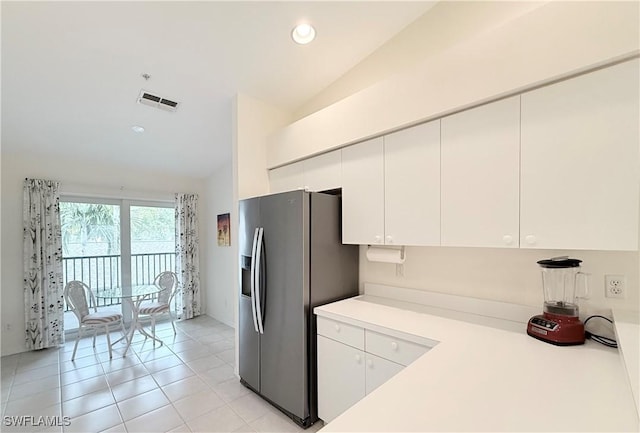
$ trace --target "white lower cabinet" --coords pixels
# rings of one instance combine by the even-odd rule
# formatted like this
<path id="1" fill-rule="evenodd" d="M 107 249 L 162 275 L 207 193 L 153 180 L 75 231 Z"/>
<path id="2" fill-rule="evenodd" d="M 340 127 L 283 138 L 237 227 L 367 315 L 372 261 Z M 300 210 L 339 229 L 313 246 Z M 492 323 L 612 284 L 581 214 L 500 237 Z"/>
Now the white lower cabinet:
<path id="1" fill-rule="evenodd" d="M 410 364 L 429 350 L 429 347 L 416 343 L 396 338 L 392 336 L 369 330 L 365 330 L 365 351 L 379 356 L 404 366 L 406 366 Z"/>
<path id="2" fill-rule="evenodd" d="M 430 347 L 360 327 L 323 317 L 317 317 L 318 417 L 327 423 L 332 420 L 387 381 L 420 356 L 428 351 Z"/>
<path id="3" fill-rule="evenodd" d="M 320 418 L 327 422 L 335 418 L 362 398 L 366 394 L 365 379 L 365 352 L 325 337 L 318 335 L 317 339 L 318 369 L 318 413 Z"/>
<path id="4" fill-rule="evenodd" d="M 394 376 L 404 368 L 404 366 L 369 353 L 365 353 L 366 368 L 365 377 L 365 391 L 367 395 Z"/>

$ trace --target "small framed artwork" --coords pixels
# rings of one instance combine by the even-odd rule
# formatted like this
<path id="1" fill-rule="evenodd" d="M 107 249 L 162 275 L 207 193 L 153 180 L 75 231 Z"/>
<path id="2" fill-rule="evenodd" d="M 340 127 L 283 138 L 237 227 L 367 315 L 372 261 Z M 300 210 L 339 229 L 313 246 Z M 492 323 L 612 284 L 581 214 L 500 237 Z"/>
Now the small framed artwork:
<path id="1" fill-rule="evenodd" d="M 230 214 L 228 213 L 217 215 L 217 236 L 218 246 L 230 246 Z"/>

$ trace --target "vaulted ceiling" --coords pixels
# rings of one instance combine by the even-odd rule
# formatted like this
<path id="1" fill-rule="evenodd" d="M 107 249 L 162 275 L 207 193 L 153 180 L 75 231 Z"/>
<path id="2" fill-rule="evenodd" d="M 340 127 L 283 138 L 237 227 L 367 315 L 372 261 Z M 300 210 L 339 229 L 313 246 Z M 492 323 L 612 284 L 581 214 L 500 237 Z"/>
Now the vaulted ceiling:
<path id="1" fill-rule="evenodd" d="M 18 2 L 3 1 L 1 5 L 2 25 L 2 152 L 25 152 L 66 157 L 81 161 L 110 163 L 142 168 L 169 170 L 177 174 L 206 177 L 231 158 L 232 99 L 237 92 L 244 93 L 286 111 L 293 111 L 349 70 L 431 7 L 434 2 L 304 2 L 231 1 L 213 2 L 54 2 Z M 142 89 L 180 103 L 177 111 L 172 113 L 136 103 Z M 305 46 L 295 44 L 289 36 L 293 26 L 303 20 L 312 23 L 317 30 L 317 40 Z M 130 128 L 136 125 L 144 127 L 145 133 L 136 133 Z"/>

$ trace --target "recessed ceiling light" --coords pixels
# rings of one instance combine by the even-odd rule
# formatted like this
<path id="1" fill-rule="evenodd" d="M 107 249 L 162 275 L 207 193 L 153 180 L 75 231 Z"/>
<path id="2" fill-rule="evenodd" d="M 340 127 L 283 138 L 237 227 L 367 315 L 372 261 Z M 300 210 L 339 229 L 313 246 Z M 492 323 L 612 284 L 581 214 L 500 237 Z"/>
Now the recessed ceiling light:
<path id="1" fill-rule="evenodd" d="M 145 131 L 144 127 L 136 125 L 135 125 L 131 127 L 132 130 L 137 133 L 143 133 Z"/>
<path id="2" fill-rule="evenodd" d="M 296 43 L 301 44 L 307 44 L 311 42 L 315 39 L 316 32 L 313 26 L 307 23 L 303 23 L 298 25 L 293 29 L 291 34 L 292 38 Z"/>

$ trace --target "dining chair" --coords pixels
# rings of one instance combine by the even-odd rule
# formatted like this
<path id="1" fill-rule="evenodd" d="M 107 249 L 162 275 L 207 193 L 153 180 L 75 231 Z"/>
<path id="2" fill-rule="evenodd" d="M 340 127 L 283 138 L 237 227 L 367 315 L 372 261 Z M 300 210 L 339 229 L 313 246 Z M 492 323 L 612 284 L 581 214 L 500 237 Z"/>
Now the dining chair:
<path id="1" fill-rule="evenodd" d="M 162 289 L 155 300 L 145 301 L 141 303 L 138 311 L 139 316 L 148 316 L 151 320 L 151 325 L 152 335 L 155 340 L 155 330 L 156 318 L 164 314 L 168 314 L 174 331 L 175 336 L 176 330 L 174 322 L 174 318 L 170 306 L 172 301 L 178 290 L 179 283 L 176 273 L 169 271 L 164 271 L 157 275 L 153 284 Z"/>
<path id="2" fill-rule="evenodd" d="M 98 330 L 104 329 L 107 339 L 110 360 L 112 357 L 112 350 L 110 338 L 111 325 L 120 325 L 122 330 L 123 335 L 125 335 L 124 323 L 122 314 L 111 312 L 98 312 L 94 294 L 86 284 L 80 281 L 75 280 L 67 283 L 64 290 L 64 298 L 68 306 L 73 312 L 77 318 L 79 324 L 77 336 L 71 360 L 74 360 L 79 341 L 85 329 L 91 329 L 94 331 L 93 338 L 93 347 L 95 348 L 96 337 Z"/>

